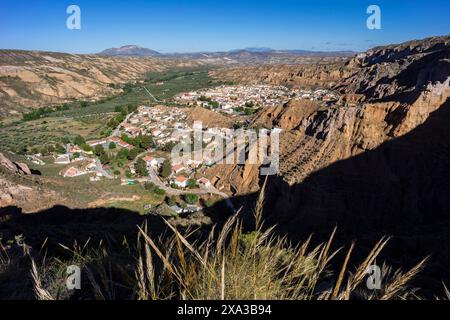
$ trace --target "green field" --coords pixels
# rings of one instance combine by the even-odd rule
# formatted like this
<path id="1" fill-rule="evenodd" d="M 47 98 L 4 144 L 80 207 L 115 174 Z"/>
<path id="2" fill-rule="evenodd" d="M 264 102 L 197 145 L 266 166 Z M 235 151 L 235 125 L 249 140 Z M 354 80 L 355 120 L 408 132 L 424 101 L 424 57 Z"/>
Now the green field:
<path id="1" fill-rule="evenodd" d="M 102 131 L 106 129 L 106 123 L 111 116 L 91 115 L 87 115 L 79 118 L 68 118 L 50 117 L 37 120 L 17 123 L 4 127 L 0 127 L 0 150 L 7 151 L 12 151 L 18 153 L 25 153 L 33 149 L 38 149 L 50 145 L 62 144 L 64 137 L 71 139 L 78 135 L 80 135 L 89 139 L 99 138 Z"/>
<path id="2" fill-rule="evenodd" d="M 113 112 L 117 106 L 125 106 L 131 104 L 136 105 L 145 104 L 152 105 L 156 103 L 153 99 L 147 92 L 144 87 L 161 102 L 167 102 L 176 95 L 182 92 L 196 90 L 220 84 L 209 77 L 209 69 L 202 69 L 200 70 L 174 70 L 163 73 L 150 73 L 146 74 L 145 79 L 143 83 L 133 84 L 127 85 L 124 93 L 118 96 L 109 98 L 101 102 L 91 103 L 87 106 L 83 108 L 78 107 L 68 110 L 55 112 L 50 116 L 63 117 L 76 117 L 93 114 L 100 114 Z"/>

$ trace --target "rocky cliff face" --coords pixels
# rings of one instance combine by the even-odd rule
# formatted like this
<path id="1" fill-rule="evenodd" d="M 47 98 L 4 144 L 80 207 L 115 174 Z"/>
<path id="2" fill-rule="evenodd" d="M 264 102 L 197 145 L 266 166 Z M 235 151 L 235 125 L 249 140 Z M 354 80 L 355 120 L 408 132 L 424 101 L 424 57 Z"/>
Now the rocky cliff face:
<path id="1" fill-rule="evenodd" d="M 448 261 L 450 256 L 437 249 L 449 252 L 450 236 L 448 229 L 450 206 L 449 198 L 450 160 L 450 101 L 449 36 L 375 49 L 350 60 L 344 67 L 353 71 L 335 87 L 344 94 L 358 98 L 350 105 L 343 99 L 340 104 L 330 108 L 314 108 L 291 104 L 284 107 L 265 111 L 257 117 L 266 124 L 284 127 L 286 131 L 282 134 L 280 174 L 269 179 L 266 197 L 266 212 L 268 220 L 293 237 L 300 237 L 313 232 L 329 232 L 336 224 L 346 236 L 353 235 L 359 239 L 374 239 L 385 234 L 393 234 L 399 237 L 397 251 L 417 255 L 435 254 L 437 260 Z"/>
<path id="2" fill-rule="evenodd" d="M 275 85 L 286 85 L 302 87 L 331 87 L 335 85 L 347 75 L 344 65 L 348 58 L 333 58 L 329 57 L 319 58 L 316 57 L 293 64 L 279 65 L 281 64 L 271 65 L 261 65 L 242 67 L 237 67 L 221 69 L 211 72 L 211 75 L 216 78 L 234 82 L 254 84 L 252 83 L 261 83 Z"/>
<path id="3" fill-rule="evenodd" d="M 335 106 L 326 108 L 309 101 L 292 101 L 284 106 L 263 109 L 253 120 L 253 126 L 276 127 L 282 128 L 280 151 L 280 173 L 277 181 L 282 181 L 289 186 L 300 184 L 313 173 L 325 168 L 336 162 L 356 156 L 379 147 L 386 142 L 402 137 L 427 121 L 430 115 L 442 107 L 450 95 L 450 52 L 449 37 L 438 37 L 373 49 L 353 58 L 344 63 L 321 63 L 317 65 L 283 66 L 257 66 L 241 68 L 223 69 L 212 73 L 217 77 L 223 77 L 227 80 L 248 83 L 290 84 L 294 86 L 309 87 L 331 87 L 341 92 L 342 96 Z M 237 183 L 237 194 L 245 193 L 254 186 Z M 258 179 L 248 179 L 253 182 Z"/>
<path id="4" fill-rule="evenodd" d="M 278 230 L 294 239 L 303 238 L 312 233 L 317 237 L 326 237 L 336 225 L 343 236 L 341 240 L 358 239 L 359 243 L 370 243 L 387 234 L 395 236 L 389 248 L 390 259 L 404 266 L 420 256 L 433 255 L 427 267 L 432 277 L 450 278 L 447 266 L 450 260 L 450 142 L 450 37 L 439 37 L 373 49 L 350 60 L 335 71 L 345 76 L 333 87 L 344 95 L 336 106 L 323 108 L 302 102 L 292 102 L 283 107 L 266 109 L 257 116 L 254 123 L 284 128 L 281 138 L 280 155 L 280 174 L 269 178 L 265 198 L 265 217 L 268 225 L 277 224 Z M 252 197 L 242 194 L 235 201 L 251 209 L 253 205 Z"/>
<path id="5" fill-rule="evenodd" d="M 14 204 L 18 198 L 24 198 L 33 193 L 33 189 L 29 187 L 18 184 L 11 181 L 8 177 L 15 176 L 31 175 L 31 171 L 26 164 L 12 161 L 7 158 L 0 152 L 0 208 Z"/>

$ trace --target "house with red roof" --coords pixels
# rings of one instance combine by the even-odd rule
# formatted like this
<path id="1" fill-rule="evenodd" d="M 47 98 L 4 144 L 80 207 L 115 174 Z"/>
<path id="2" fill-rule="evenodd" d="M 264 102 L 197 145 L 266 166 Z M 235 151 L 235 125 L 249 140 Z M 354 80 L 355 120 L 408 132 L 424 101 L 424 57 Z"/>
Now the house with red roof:
<path id="1" fill-rule="evenodd" d="M 183 166 L 185 165 L 179 164 L 175 164 L 177 165 L 173 165 L 172 168 L 173 173 L 177 174 L 187 169 Z"/>
<path id="2" fill-rule="evenodd" d="M 202 187 L 207 188 L 211 187 L 211 182 L 206 178 L 203 177 L 199 179 L 198 178 L 197 183 Z"/>
<path id="3" fill-rule="evenodd" d="M 152 167 L 156 167 L 158 166 L 158 162 L 156 158 L 152 156 L 149 155 L 145 157 L 142 159 L 146 162 L 147 166 Z"/>
<path id="4" fill-rule="evenodd" d="M 181 188 L 186 188 L 188 183 L 188 178 L 181 176 L 179 176 L 175 178 L 173 182 L 175 185 Z"/>

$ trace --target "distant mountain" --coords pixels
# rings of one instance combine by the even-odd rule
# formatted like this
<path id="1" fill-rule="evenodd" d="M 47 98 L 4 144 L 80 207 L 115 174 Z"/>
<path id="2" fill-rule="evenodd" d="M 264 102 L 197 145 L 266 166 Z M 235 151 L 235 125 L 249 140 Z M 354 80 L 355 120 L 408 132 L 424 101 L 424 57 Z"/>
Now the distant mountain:
<path id="1" fill-rule="evenodd" d="M 250 47 L 242 49 L 236 49 L 228 51 L 216 52 L 203 52 L 181 53 L 160 53 L 154 50 L 134 45 L 129 45 L 117 48 L 106 49 L 97 55 L 110 56 L 145 57 L 175 58 L 194 59 L 225 59 L 229 61 L 233 61 L 239 63 L 254 63 L 275 62 L 279 62 L 286 58 L 291 59 L 299 57 L 350 57 L 355 55 L 357 53 L 350 51 L 325 52 L 302 50 L 277 50 L 266 47 Z"/>
<path id="2" fill-rule="evenodd" d="M 244 49 L 232 50 L 235 51 L 240 51 L 255 52 L 268 52 L 275 51 L 274 49 L 266 47 L 249 47 Z"/>
<path id="3" fill-rule="evenodd" d="M 113 48 L 107 49 L 99 53 L 99 55 L 112 56 L 145 57 L 156 57 L 161 55 L 160 53 L 154 50 L 134 45 L 128 45 L 118 48 Z"/>
<path id="4" fill-rule="evenodd" d="M 308 58 L 345 58 L 354 56 L 357 52 L 347 51 L 325 52 L 301 50 L 276 50 L 269 48 L 247 48 L 243 49 L 238 49 L 222 52 L 201 52 L 165 54 L 160 57 L 172 57 L 190 59 L 203 59 L 207 58 L 212 59 L 223 59 L 237 63 L 282 63 L 295 62 L 299 59 Z"/>

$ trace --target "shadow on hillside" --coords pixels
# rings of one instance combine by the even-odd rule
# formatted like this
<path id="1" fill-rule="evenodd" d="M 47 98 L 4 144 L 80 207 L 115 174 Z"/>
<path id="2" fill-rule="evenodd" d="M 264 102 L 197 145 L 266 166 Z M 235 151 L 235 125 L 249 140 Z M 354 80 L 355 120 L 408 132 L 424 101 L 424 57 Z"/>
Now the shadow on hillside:
<path id="1" fill-rule="evenodd" d="M 0 233 L 4 239 L 13 239 L 18 235 L 23 235 L 26 244 L 34 248 L 40 248 L 45 242 L 45 247 L 51 254 L 63 251 L 60 243 L 72 249 L 74 243 L 84 245 L 88 240 L 95 247 L 102 241 L 112 248 L 122 245 L 125 238 L 130 245 L 135 245 L 139 226 L 147 222 L 149 231 L 156 237 L 166 231 L 166 227 L 162 218 L 154 215 L 142 216 L 135 212 L 123 209 L 109 208 L 81 209 L 71 209 L 64 206 L 57 206 L 34 214 L 23 214 L 21 209 L 16 207 L 9 207 L 0 209 Z"/>
<path id="2" fill-rule="evenodd" d="M 398 266 L 409 267 L 416 263 L 425 256 L 432 255 L 426 270 L 425 281 L 436 281 L 435 285 L 442 289 L 441 279 L 450 282 L 450 188 L 450 99 L 443 106 L 432 114 L 426 122 L 408 134 L 385 143 L 377 148 L 346 160 L 342 160 L 312 174 L 300 184 L 289 186 L 278 177 L 270 177 L 266 188 L 264 217 L 267 225 L 277 225 L 277 232 L 296 242 L 314 233 L 314 238 L 323 241 L 327 239 L 334 227 L 338 225 L 338 236 L 336 245 L 348 244 L 353 240 L 357 240 L 359 248 L 366 250 L 384 235 L 391 235 L 393 238 L 384 253 L 388 263 Z M 233 200 L 236 206 L 242 205 L 249 210 L 254 204 L 257 195 L 238 197 Z"/>
<path id="3" fill-rule="evenodd" d="M 349 159 L 340 161 L 312 174 L 300 184 L 289 186 L 276 176 L 269 178 L 265 195 L 264 219 L 267 226 L 276 225 L 276 233 L 285 235 L 295 243 L 313 234 L 316 242 L 326 241 L 334 227 L 339 226 L 335 248 L 357 239 L 357 248 L 352 263 L 356 263 L 382 236 L 389 235 L 394 236 L 382 257 L 391 265 L 407 269 L 427 255 L 433 255 L 422 276 L 422 282 L 418 286 L 442 290 L 442 279 L 450 284 L 450 185 L 450 100 L 433 113 L 426 122 L 408 134 L 386 143 L 375 149 Z M 59 206 L 31 215 L 22 214 L 19 208 L 12 207 L 0 209 L 0 232 L 6 239 L 22 233 L 27 244 L 38 248 L 45 242 L 48 250 L 61 250 L 60 243 L 70 247 L 76 242 L 82 245 L 89 239 L 94 244 L 103 241 L 111 245 L 121 245 L 126 237 L 128 243 L 134 244 L 137 236 L 137 226 L 146 221 L 153 236 L 162 235 L 166 230 L 163 220 L 157 216 L 143 216 L 127 210 L 108 208 L 86 209 L 73 209 Z M 257 194 L 232 198 L 235 208 L 243 207 L 242 216 L 246 227 L 251 229 L 253 221 L 251 217 Z M 215 224 L 222 224 L 230 214 L 225 202 L 220 202 L 207 210 L 207 214 Z"/>

